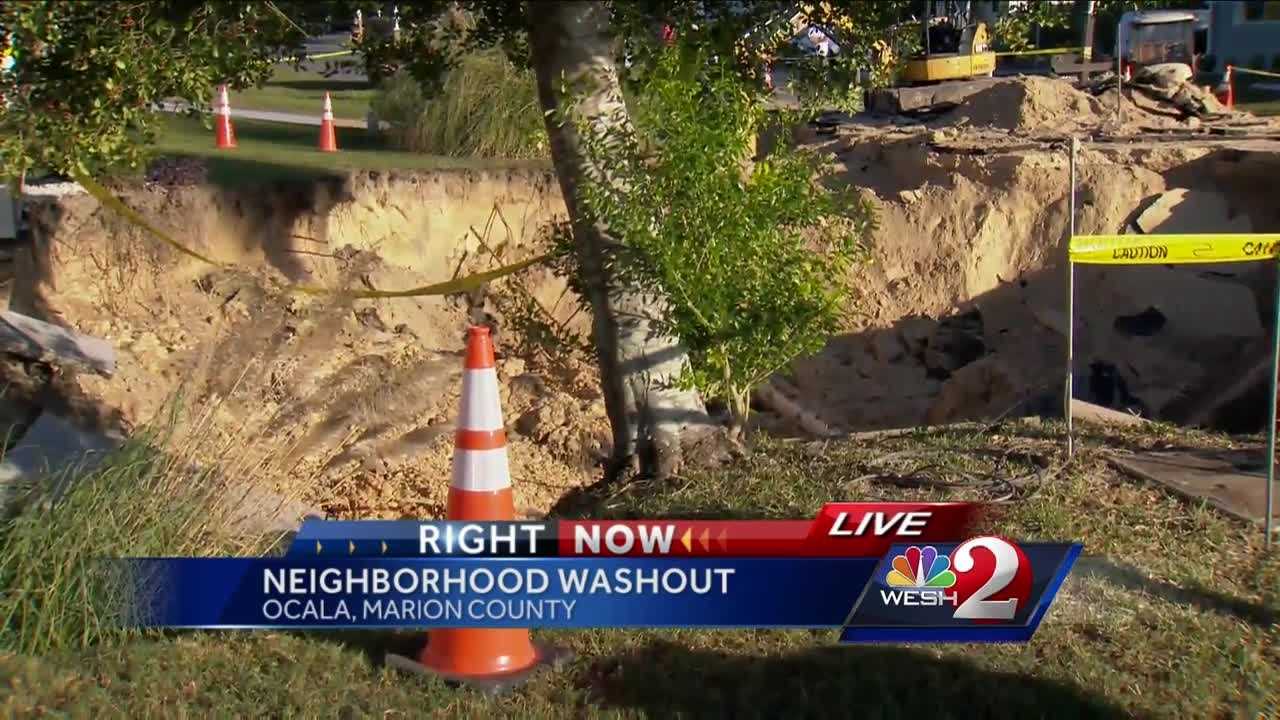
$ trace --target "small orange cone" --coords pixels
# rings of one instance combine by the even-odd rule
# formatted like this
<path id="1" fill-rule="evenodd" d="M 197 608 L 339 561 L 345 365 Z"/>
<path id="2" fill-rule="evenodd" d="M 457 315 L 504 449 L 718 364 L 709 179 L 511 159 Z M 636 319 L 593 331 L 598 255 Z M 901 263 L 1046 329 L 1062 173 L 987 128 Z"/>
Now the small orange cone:
<path id="1" fill-rule="evenodd" d="M 488 326 L 472 326 L 469 330 L 459 420 L 457 424 L 447 515 L 449 521 L 513 521 L 515 516 L 492 340 Z M 569 654 L 532 642 L 529 629 L 471 628 L 467 629 L 437 629 L 429 632 L 427 645 L 418 655 L 416 660 L 389 654 L 387 663 L 403 669 L 437 675 L 449 681 L 469 683 L 491 691 L 503 690 L 523 681 L 541 664 L 560 664 Z"/>
<path id="2" fill-rule="evenodd" d="M 1220 102 L 1228 109 L 1233 109 L 1234 101 L 1233 83 L 1232 79 L 1233 69 L 1233 65 L 1227 65 L 1222 81 L 1218 86 L 1215 95 Z"/>
<path id="3" fill-rule="evenodd" d="M 319 140 L 319 150 L 323 152 L 338 152 L 330 95 L 327 91 L 324 97 L 324 101 Z"/>
<path id="4" fill-rule="evenodd" d="M 216 143 L 217 149 L 233 149 L 237 147 L 234 131 L 231 120 L 227 86 L 222 84 L 219 88 L 219 97 L 215 109 L 215 123 Z"/>

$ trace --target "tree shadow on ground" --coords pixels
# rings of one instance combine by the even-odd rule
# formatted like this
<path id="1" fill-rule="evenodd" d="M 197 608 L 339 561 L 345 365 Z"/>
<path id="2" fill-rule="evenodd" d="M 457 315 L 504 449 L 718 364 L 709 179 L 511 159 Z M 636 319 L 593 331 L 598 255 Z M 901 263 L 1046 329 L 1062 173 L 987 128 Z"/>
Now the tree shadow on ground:
<path id="1" fill-rule="evenodd" d="M 689 648 L 666 640 L 656 640 L 634 652 L 594 662 L 585 675 L 591 689 L 608 706 L 636 709 L 653 716 L 776 717 L 856 716 L 865 718 L 1028 717 L 1099 718 L 1128 717 L 1121 709 L 1076 687 L 1017 674 L 985 670 L 964 659 L 941 659 L 905 648 L 857 647 L 817 647 L 788 655 L 763 657 Z"/>
<path id="2" fill-rule="evenodd" d="M 577 658 L 561 669 L 543 669 L 539 672 L 569 675 L 561 680 L 587 692 L 592 702 L 609 708 L 634 710 L 656 717 L 786 717 L 945 718 L 1129 718 L 1124 710 L 1103 698 L 1063 682 L 985 669 L 964 658 L 938 658 L 911 648 L 822 645 L 778 655 L 741 654 L 705 648 L 693 648 L 661 637 L 617 654 Z M 393 632 L 323 633 L 320 637 L 366 655 L 374 668 L 385 668 L 387 653 L 414 659 L 424 646 L 422 633 Z M 831 632 L 813 631 L 815 642 Z M 317 633 L 304 634 L 310 640 L 317 640 Z"/>
<path id="3" fill-rule="evenodd" d="M 1268 628 L 1280 622 L 1280 613 L 1275 608 L 1230 596 L 1205 587 L 1198 583 L 1191 583 L 1188 588 L 1144 576 L 1138 569 L 1099 557 L 1081 557 L 1073 570 L 1073 575 L 1104 580 L 1119 587 L 1152 595 L 1173 603 L 1206 611 L 1231 616 L 1261 628 Z"/>

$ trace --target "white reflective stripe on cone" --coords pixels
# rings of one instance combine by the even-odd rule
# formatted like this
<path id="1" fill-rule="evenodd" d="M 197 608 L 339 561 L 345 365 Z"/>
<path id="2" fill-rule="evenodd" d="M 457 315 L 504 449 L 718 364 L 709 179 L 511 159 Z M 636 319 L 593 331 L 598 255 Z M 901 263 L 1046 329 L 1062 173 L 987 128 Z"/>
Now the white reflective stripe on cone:
<path id="1" fill-rule="evenodd" d="M 459 490 L 470 491 L 496 491 L 510 488 L 510 480 L 508 459 L 506 447 L 489 450 L 471 450 L 455 449 L 452 470 L 452 487 Z"/>
<path id="2" fill-rule="evenodd" d="M 462 397 L 458 428 L 466 430 L 482 430 L 487 431 L 498 430 L 504 427 L 500 409 L 499 388 L 496 372 L 491 368 L 464 371 Z"/>

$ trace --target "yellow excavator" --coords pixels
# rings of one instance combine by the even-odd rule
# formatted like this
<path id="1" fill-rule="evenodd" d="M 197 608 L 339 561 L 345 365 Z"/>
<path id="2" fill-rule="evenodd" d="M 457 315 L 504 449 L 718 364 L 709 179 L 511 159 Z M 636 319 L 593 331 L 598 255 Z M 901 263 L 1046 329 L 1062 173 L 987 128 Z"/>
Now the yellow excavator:
<path id="1" fill-rule="evenodd" d="M 927 30 L 924 34 L 924 51 L 922 55 L 908 59 L 904 64 L 900 76 L 903 83 L 918 84 L 970 79 L 980 77 L 991 77 L 996 67 L 996 54 L 991 50 L 989 33 L 986 23 L 976 22 L 958 29 L 948 18 L 936 18 L 938 22 L 926 21 Z"/>
<path id="2" fill-rule="evenodd" d="M 969 22 L 955 16 L 927 16 L 920 24 L 923 50 L 920 54 L 902 60 L 888 43 L 877 43 L 878 55 L 876 60 L 887 74 L 897 68 L 894 85 L 868 93 L 867 106 L 873 111 L 898 113 L 927 108 L 943 102 L 952 94 L 967 94 L 972 91 L 971 84 L 992 77 L 996 68 L 996 55 L 992 48 L 989 28 L 985 22 Z"/>

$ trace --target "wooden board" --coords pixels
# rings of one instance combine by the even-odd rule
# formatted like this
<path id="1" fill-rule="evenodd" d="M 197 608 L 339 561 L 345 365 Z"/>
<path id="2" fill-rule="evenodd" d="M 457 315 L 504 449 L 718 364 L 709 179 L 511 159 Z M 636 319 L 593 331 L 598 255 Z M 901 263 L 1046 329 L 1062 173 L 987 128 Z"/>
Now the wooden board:
<path id="1" fill-rule="evenodd" d="M 1131 455 L 1107 454 L 1107 463 L 1128 475 L 1154 483 L 1190 499 L 1204 501 L 1226 514 L 1259 526 L 1263 525 L 1265 508 L 1266 468 L 1263 450 L 1219 451 L 1185 450 L 1135 453 Z M 1276 483 L 1275 498 L 1277 507 L 1273 508 L 1273 518 L 1280 521 L 1280 483 Z M 1280 529 L 1279 521 L 1272 528 Z"/>

